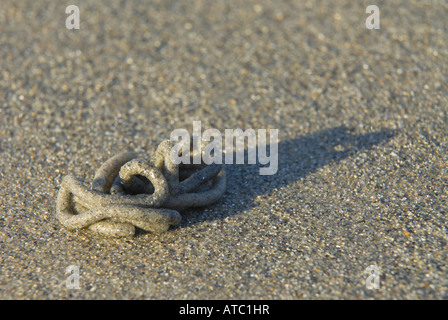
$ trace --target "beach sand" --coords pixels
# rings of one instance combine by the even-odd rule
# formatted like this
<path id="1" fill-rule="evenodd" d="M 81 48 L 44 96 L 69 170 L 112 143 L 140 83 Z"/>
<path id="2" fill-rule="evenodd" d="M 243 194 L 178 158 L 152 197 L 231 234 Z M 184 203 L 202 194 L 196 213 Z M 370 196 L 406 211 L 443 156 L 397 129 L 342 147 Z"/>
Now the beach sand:
<path id="1" fill-rule="evenodd" d="M 0 299 L 448 299 L 447 200 L 448 189 L 447 70 L 448 52 L 447 7 L 446 1 L 379 1 L 381 28 L 370 30 L 365 26 L 367 1 L 212 1 L 70 1 L 80 9 L 80 30 L 66 28 L 66 2 L 26 0 L 1 4 L 0 8 Z M 227 165 L 227 190 L 219 203 L 184 213 L 180 224 L 159 235 L 141 232 L 131 238 L 105 238 L 86 231 L 67 231 L 55 217 L 56 198 L 63 177 L 71 173 L 90 187 L 95 171 L 109 158 L 122 151 L 131 150 L 151 156 L 158 144 L 180 127 L 191 131 L 193 121 L 201 121 L 203 129 L 279 129 L 278 172 L 273 175 L 259 175 L 260 165 Z M 371 290 L 366 285 L 369 265 L 378 267 L 379 288 Z M 79 268 L 79 289 L 67 287 L 70 266 Z"/>

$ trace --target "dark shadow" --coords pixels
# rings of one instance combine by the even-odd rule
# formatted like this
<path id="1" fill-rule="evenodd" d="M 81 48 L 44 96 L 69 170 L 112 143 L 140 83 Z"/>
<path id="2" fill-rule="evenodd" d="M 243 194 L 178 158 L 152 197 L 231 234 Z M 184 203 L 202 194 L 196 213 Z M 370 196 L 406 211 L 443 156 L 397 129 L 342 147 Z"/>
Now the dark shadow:
<path id="1" fill-rule="evenodd" d="M 341 126 L 337 128 L 322 130 L 309 135 L 299 136 L 294 139 L 280 141 L 278 145 L 278 170 L 276 174 L 269 176 L 262 176 L 259 172 L 261 165 L 247 165 L 247 158 L 244 165 L 226 165 L 227 175 L 227 190 L 222 200 L 211 207 L 208 212 L 204 212 L 204 208 L 188 210 L 182 214 L 183 220 L 177 228 L 185 227 L 199 222 L 219 219 L 237 214 L 257 206 L 255 199 L 276 189 L 289 185 L 314 172 L 324 166 L 352 156 L 361 151 L 370 149 L 372 146 L 380 144 L 390 139 L 394 134 L 394 130 L 384 129 L 378 132 L 363 134 L 352 134 L 349 128 Z"/>

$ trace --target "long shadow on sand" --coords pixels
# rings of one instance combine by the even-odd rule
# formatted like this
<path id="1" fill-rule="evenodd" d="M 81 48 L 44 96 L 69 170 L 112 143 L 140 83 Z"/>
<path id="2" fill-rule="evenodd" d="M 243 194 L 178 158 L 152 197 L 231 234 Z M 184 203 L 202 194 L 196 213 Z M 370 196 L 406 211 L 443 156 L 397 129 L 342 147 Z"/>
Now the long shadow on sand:
<path id="1" fill-rule="evenodd" d="M 178 228 L 182 228 L 199 222 L 220 219 L 240 213 L 257 205 L 256 198 L 277 189 L 287 186 L 312 173 L 324 166 L 331 163 L 336 163 L 343 159 L 352 157 L 357 153 L 389 140 L 394 134 L 394 130 L 384 129 L 378 132 L 363 134 L 352 134 L 349 128 L 342 126 L 336 128 L 322 130 L 315 133 L 279 142 L 278 147 L 278 170 L 276 174 L 269 176 L 263 176 L 259 174 L 260 165 L 226 165 L 227 175 L 227 190 L 222 200 L 213 206 L 207 212 L 203 209 L 194 209 L 183 213 L 183 219 Z"/>

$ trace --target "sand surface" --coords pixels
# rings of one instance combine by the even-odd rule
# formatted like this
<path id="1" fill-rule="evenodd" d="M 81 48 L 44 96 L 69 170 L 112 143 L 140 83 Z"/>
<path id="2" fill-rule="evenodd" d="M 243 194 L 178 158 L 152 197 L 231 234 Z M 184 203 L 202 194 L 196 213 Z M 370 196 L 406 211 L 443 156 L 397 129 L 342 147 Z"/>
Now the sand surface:
<path id="1" fill-rule="evenodd" d="M 447 1 L 377 1 L 381 14 L 380 30 L 370 30 L 365 27 L 367 1 L 248 1 L 226 0 L 202 1 L 70 1 L 80 7 L 80 30 L 66 29 L 66 2 L 45 0 L 2 1 L 0 18 L 0 299 L 448 299 L 448 171 L 448 64 Z M 259 176 L 259 165 L 227 165 L 228 189 L 218 204 L 184 213 L 181 224 L 160 235 L 143 232 L 132 238 L 119 239 L 100 237 L 87 231 L 66 231 L 55 217 L 56 197 L 63 177 L 70 173 L 90 186 L 95 172 L 104 161 L 121 151 L 132 150 L 149 155 L 175 128 L 191 129 L 193 121 L 200 120 L 203 128 L 279 129 L 279 170 L 274 176 Z M 379 267 L 380 285 L 375 291 L 366 288 L 367 268 L 372 265 Z M 67 289 L 68 266 L 79 267 L 79 289 Z"/>

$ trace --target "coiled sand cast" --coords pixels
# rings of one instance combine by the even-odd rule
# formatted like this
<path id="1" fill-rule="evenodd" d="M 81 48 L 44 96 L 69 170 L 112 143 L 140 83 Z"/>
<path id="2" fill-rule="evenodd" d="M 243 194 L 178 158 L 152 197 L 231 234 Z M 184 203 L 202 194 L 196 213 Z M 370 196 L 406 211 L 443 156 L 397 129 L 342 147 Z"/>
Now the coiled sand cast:
<path id="1" fill-rule="evenodd" d="M 72 230 L 87 228 L 94 232 L 104 235 L 118 237 L 134 236 L 136 227 L 150 232 L 159 233 L 166 232 L 171 225 L 179 225 L 182 215 L 178 212 L 188 208 L 206 206 L 217 202 L 225 192 L 226 186 L 226 173 L 223 165 L 215 164 L 175 164 L 170 157 L 170 152 L 174 144 L 168 140 L 159 145 L 154 156 L 150 159 L 140 158 L 136 152 L 123 152 L 106 161 L 96 172 L 90 189 L 70 174 L 64 177 L 57 197 L 56 214 L 58 219 L 65 228 Z"/>

